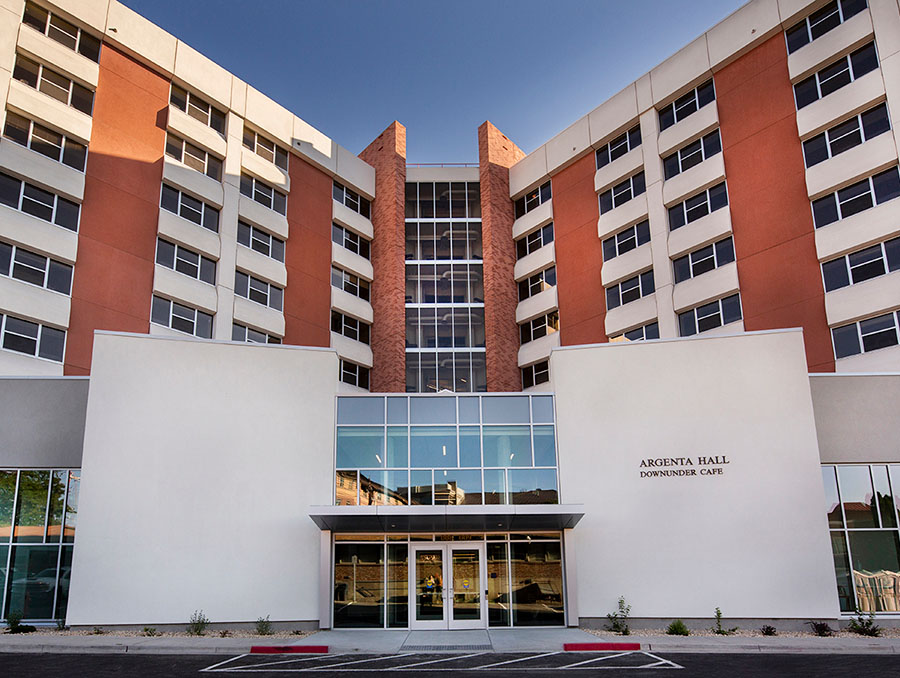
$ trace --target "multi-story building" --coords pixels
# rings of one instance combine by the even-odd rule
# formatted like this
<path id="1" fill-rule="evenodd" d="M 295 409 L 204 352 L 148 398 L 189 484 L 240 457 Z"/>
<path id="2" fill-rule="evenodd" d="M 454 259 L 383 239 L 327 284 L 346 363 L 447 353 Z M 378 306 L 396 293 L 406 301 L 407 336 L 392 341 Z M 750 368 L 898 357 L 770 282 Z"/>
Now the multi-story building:
<path id="1" fill-rule="evenodd" d="M 900 185 L 896 110 L 900 110 L 900 8 L 895 0 L 753 0 L 528 155 L 488 121 L 478 129 L 479 162 L 470 166 L 406 166 L 406 129 L 396 121 L 357 156 L 181 41 L 114 0 L 7 0 L 0 9 L 0 105 L 0 374 L 57 379 L 3 381 L 18 406 L 70 393 L 78 405 L 66 414 L 65 432 L 79 437 L 85 425 L 85 493 L 79 543 L 102 544 L 96 523 L 102 501 L 115 501 L 116 465 L 97 429 L 129 394 L 108 385 L 113 365 L 137 388 L 140 366 L 121 365 L 119 340 L 107 339 L 103 374 L 91 373 L 94 340 L 108 332 L 280 345 L 270 355 L 293 355 L 286 345 L 333 350 L 339 359 L 249 360 L 259 371 L 293 365 L 295 381 L 332 399 L 297 398 L 271 375 L 222 367 L 238 383 L 274 385 L 288 401 L 322 415 L 305 429 L 269 431 L 274 451 L 296 433 L 335 453 L 320 470 L 331 493 L 307 483 L 308 500 L 284 509 L 308 513 L 322 532 L 321 542 L 306 533 L 302 557 L 352 608 L 314 591 L 279 616 L 327 625 L 437 623 L 434 597 L 414 618 L 411 600 L 417 533 L 431 534 L 427 556 L 457 562 L 440 535 L 467 537 L 458 558 L 469 582 L 474 557 L 493 601 L 516 599 L 510 615 L 461 594 L 460 621 L 504 625 L 601 619 L 619 591 L 577 592 L 576 561 L 585 577 L 598 553 L 596 513 L 630 500 L 621 487 L 647 499 L 637 516 L 684 496 L 613 481 L 622 465 L 648 461 L 726 459 L 709 439 L 688 455 L 689 432 L 673 424 L 654 396 L 676 401 L 689 424 L 689 402 L 720 412 L 724 432 L 746 429 L 727 405 L 695 393 L 707 380 L 688 371 L 732 368 L 732 377 L 753 381 L 718 352 L 758 366 L 796 348 L 788 339 L 706 337 L 803 328 L 804 379 L 760 383 L 728 394 L 747 407 L 769 387 L 794 404 L 791 413 L 816 423 L 798 434 L 802 453 L 785 452 L 800 498 L 788 507 L 813 521 L 821 487 L 809 479 L 810 450 L 818 444 L 833 514 L 806 558 L 788 564 L 811 575 L 797 605 L 778 606 L 772 594 L 733 599 L 742 617 L 836 616 L 857 606 L 890 613 L 900 602 L 873 592 L 900 569 L 892 480 L 900 454 L 886 445 L 896 377 L 821 377 L 820 373 L 900 372 Z M 4 612 L 27 597 L 17 572 L 53 570 L 54 589 L 31 617 L 56 618 L 65 609 L 83 450 L 52 437 L 27 453 L 0 455 L 9 507 L 0 502 L 0 561 L 7 561 Z M 598 425 L 627 422 L 631 437 L 605 430 L 621 455 L 602 453 L 609 480 L 588 482 L 592 439 L 579 433 L 576 414 Z M 75 581 L 81 623 L 125 622 L 89 600 L 115 600 L 114 592 Z M 830 528 L 841 601 L 823 601 L 820 554 Z M 86 581 L 117 581 L 91 545 L 74 555 Z M 748 515 L 766 476 L 758 459 L 736 487 Z M 869 432 L 835 412 L 858 396 L 875 411 Z M 656 343 L 608 348 L 634 371 L 624 375 L 598 357 L 599 344 Z M 207 356 L 249 357 L 248 347 L 214 348 L 192 358 L 205 376 Z M 155 341 L 132 338 L 134 349 L 160 370 Z M 692 616 L 647 598 L 646 617 Z M 660 375 L 685 350 L 681 388 Z M 158 349 L 187 371 L 193 348 Z M 660 437 L 641 439 L 641 415 L 677 439 Z M 374 590 L 345 586 L 361 562 Z M 141 601 L 147 621 L 171 620 L 174 613 Z M 435 397 L 432 405 L 397 393 L 491 393 Z M 813 523 L 785 526 L 783 546 Z M 86 374 L 98 395 L 84 416 Z M 253 620 L 258 614 L 237 603 L 227 614 Z M 778 502 L 755 508 L 776 523 Z M 287 477 L 300 469 L 272 452 Z M 497 392 L 521 392 L 510 410 Z M 371 595 L 391 589 L 394 609 Z M 787 436 L 755 441 L 786 449 Z M 522 564 L 545 563 L 541 580 Z M 221 404 L 206 383 L 196 393 Z M 635 584 L 613 567 L 604 576 Z M 601 485 L 613 504 L 594 502 Z"/>

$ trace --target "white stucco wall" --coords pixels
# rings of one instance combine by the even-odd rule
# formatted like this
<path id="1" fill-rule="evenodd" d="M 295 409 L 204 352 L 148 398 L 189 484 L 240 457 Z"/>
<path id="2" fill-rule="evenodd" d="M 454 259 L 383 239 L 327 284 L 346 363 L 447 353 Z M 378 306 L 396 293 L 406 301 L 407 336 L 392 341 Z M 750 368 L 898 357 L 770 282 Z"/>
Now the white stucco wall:
<path id="1" fill-rule="evenodd" d="M 706 337 L 556 349 L 551 356 L 551 372 L 556 398 L 561 496 L 565 503 L 584 504 L 585 517 L 566 537 L 576 556 L 578 617 L 604 618 L 622 594 L 631 605 L 634 618 L 711 618 L 717 605 L 729 618 L 835 618 L 839 611 L 826 523 L 815 426 L 801 331 L 788 330 L 721 337 Z M 697 476 L 640 478 L 641 460 L 663 457 L 691 457 L 695 465 L 662 469 L 696 469 Z M 699 456 L 726 456 L 722 475 L 700 475 Z"/>
<path id="2" fill-rule="evenodd" d="M 307 507 L 331 503 L 334 409 L 338 362 L 331 350 L 212 342 L 98 332 L 95 336 L 85 438 L 79 520 L 67 621 L 75 625 L 186 623 L 193 610 L 202 609 L 213 622 L 252 621 L 270 614 L 271 620 L 318 620 L 319 581 L 330 573 L 320 573 L 319 530 L 307 516 Z"/>

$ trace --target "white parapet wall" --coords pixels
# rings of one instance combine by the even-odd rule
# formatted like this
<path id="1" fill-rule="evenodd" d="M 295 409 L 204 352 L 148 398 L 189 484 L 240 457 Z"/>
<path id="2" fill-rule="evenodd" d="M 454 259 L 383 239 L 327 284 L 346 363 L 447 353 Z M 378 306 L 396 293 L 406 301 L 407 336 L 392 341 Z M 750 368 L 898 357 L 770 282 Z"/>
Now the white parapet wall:
<path id="1" fill-rule="evenodd" d="M 329 349 L 243 344 L 108 333 L 96 333 L 86 423 L 78 529 L 67 620 L 72 625 L 154 624 L 185 623 L 193 612 L 201 609 L 214 622 L 252 621 L 268 615 L 272 621 L 318 621 L 320 582 L 330 580 L 330 572 L 320 572 L 320 531 L 308 516 L 308 506 L 331 504 L 333 475 L 334 398 L 337 386 L 338 357 Z"/>
<path id="2" fill-rule="evenodd" d="M 801 330 L 779 331 L 555 349 L 550 359 L 556 402 L 561 495 L 566 503 L 584 504 L 584 518 L 566 537 L 574 546 L 578 617 L 603 619 L 624 595 L 635 618 L 711 619 L 717 606 L 730 618 L 834 619 L 839 615 L 813 411 Z"/>

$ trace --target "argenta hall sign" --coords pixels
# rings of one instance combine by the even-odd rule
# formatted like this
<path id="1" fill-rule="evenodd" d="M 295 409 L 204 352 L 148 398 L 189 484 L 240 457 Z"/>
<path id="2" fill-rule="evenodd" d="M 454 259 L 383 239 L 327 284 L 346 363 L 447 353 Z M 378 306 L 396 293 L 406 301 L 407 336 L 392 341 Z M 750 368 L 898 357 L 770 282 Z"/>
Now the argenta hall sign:
<path id="1" fill-rule="evenodd" d="M 726 466 L 731 463 L 725 455 L 717 455 L 713 456 L 682 457 L 672 458 L 654 458 L 642 459 L 640 463 L 640 478 L 667 477 L 703 476 L 722 476 Z"/>

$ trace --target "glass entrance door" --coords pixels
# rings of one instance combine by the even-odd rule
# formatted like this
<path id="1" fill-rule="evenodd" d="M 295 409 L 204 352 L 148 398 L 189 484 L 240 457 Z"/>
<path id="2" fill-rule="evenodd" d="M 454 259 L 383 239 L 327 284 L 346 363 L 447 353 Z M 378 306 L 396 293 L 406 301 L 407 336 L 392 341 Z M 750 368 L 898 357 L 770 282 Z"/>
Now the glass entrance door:
<path id="1" fill-rule="evenodd" d="M 410 593 L 410 629 L 469 629 L 486 627 L 486 598 L 483 590 L 485 579 L 485 548 L 483 543 L 411 544 Z"/>

